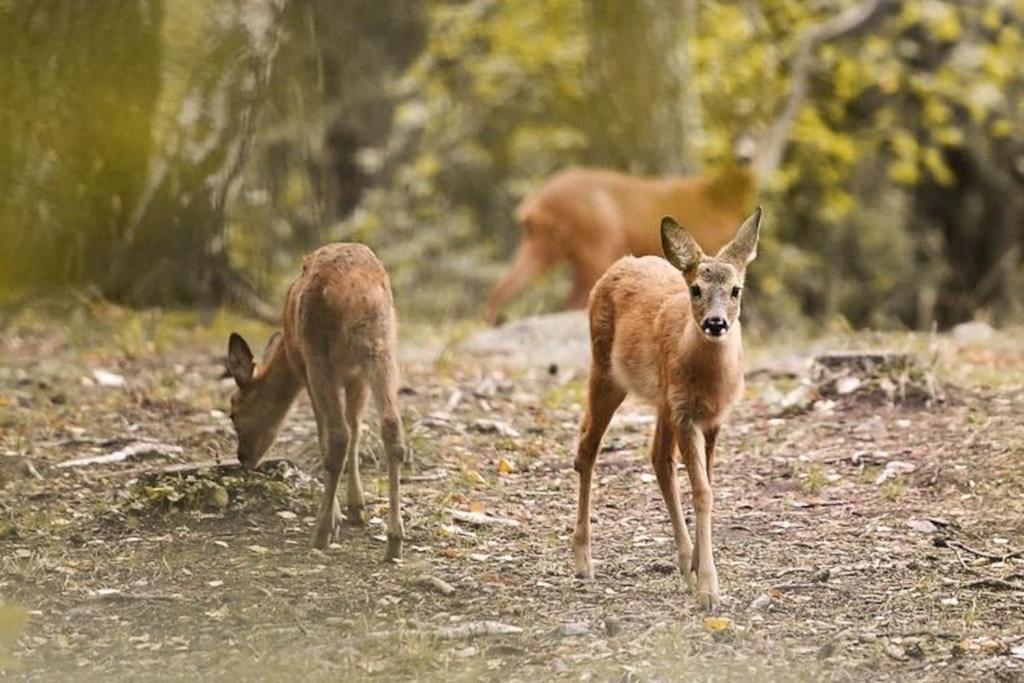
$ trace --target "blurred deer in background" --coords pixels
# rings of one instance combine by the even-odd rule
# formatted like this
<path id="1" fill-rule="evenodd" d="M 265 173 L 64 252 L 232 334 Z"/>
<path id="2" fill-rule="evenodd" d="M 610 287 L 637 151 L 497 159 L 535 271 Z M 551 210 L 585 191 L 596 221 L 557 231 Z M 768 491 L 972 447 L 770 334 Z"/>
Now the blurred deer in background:
<path id="1" fill-rule="evenodd" d="M 578 515 L 572 541 L 576 574 L 587 579 L 593 576 L 590 545 L 591 479 L 601 440 L 613 415 L 630 391 L 657 409 L 657 423 L 652 449 L 653 467 L 672 522 L 680 570 L 690 585 L 696 573 L 696 591 L 702 607 L 710 610 L 719 604 L 718 579 L 713 557 L 711 535 L 712 492 L 711 473 L 717 436 L 728 409 L 743 393 L 742 344 L 739 312 L 746 267 L 755 258 L 762 213 L 760 207 L 741 226 L 733 239 L 713 257 L 707 257 L 695 239 L 668 216 L 661 221 L 661 240 L 665 257 L 624 258 L 615 263 L 596 284 L 589 301 L 592 358 L 586 408 L 581 424 L 577 455 L 574 465 L 579 474 Z M 692 488 L 696 521 L 696 542 L 692 544 L 683 515 L 676 478 L 675 448 L 681 453 Z"/>
<path id="2" fill-rule="evenodd" d="M 285 306 L 283 334 L 273 335 L 258 365 L 247 343 L 237 333 L 230 335 L 227 368 L 239 388 L 231 400 L 231 416 L 238 438 L 238 459 L 245 467 L 255 467 L 274 441 L 283 420 L 303 386 L 307 389 L 314 409 L 325 471 L 325 490 L 313 537 L 313 546 L 324 549 L 335 537 L 343 518 L 336 495 L 340 476 L 347 463 L 347 521 L 351 524 L 365 525 L 365 503 L 359 475 L 359 437 L 368 386 L 373 395 L 381 421 L 382 439 L 388 459 L 389 493 L 386 559 L 400 558 L 404 534 L 399 486 L 400 466 L 406 455 L 402 426 L 397 406 L 396 317 L 388 274 L 376 256 L 365 245 L 340 243 L 322 247 L 306 258 L 300 275 L 289 288 Z"/>
<path id="3" fill-rule="evenodd" d="M 566 305 L 571 308 L 582 308 L 595 281 L 618 259 L 627 255 L 660 255 L 660 240 L 656 226 L 663 215 L 675 215 L 686 225 L 701 247 L 711 252 L 717 251 L 734 235 L 736 227 L 755 203 L 755 177 L 746 165 L 730 164 L 713 175 L 688 177 L 644 178 L 604 169 L 572 168 L 555 175 L 517 207 L 516 217 L 522 228 L 521 242 L 512 264 L 490 293 L 484 312 L 485 320 L 495 323 L 503 307 L 533 280 L 554 266 L 567 261 L 572 267 L 572 286 Z"/>

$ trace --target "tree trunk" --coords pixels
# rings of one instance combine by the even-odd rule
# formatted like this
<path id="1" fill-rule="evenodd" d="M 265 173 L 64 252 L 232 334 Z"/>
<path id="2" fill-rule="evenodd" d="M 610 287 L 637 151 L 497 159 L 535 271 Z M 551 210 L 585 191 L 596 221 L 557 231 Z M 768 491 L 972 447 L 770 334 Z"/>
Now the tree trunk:
<path id="1" fill-rule="evenodd" d="M 175 120 L 175 126 L 149 167 L 145 190 L 133 211 L 109 277 L 102 283 L 105 293 L 132 303 L 174 302 L 194 304 L 233 301 L 262 317 L 277 317 L 265 308 L 228 261 L 226 229 L 228 212 L 254 139 L 255 122 L 279 45 L 281 16 L 287 0 L 236 1 L 211 5 L 200 56 L 190 77 Z"/>
<path id="2" fill-rule="evenodd" d="M 641 173 L 678 174 L 696 169 L 687 146 L 687 88 L 693 87 L 686 77 L 688 62 L 684 53 L 686 17 L 684 5 L 677 0 L 638 0 L 634 3 L 615 0 L 594 0 L 587 5 L 587 29 L 590 41 L 588 68 L 590 83 L 585 126 L 591 145 L 591 162 Z"/>

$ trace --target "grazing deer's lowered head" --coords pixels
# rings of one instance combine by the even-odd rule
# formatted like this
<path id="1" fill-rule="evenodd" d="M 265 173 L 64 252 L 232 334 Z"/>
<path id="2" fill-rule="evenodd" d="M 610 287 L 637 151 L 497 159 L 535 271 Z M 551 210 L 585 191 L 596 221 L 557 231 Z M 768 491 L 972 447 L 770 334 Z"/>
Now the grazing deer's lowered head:
<path id="1" fill-rule="evenodd" d="M 701 605 L 708 610 L 719 604 L 718 580 L 712 552 L 710 515 L 712 508 L 711 472 L 717 436 L 728 410 L 743 391 L 741 326 L 738 319 L 746 266 L 755 258 L 762 214 L 759 207 L 741 226 L 733 239 L 712 257 L 706 256 L 697 242 L 670 217 L 662 219 L 661 234 L 664 257 L 620 258 L 596 283 L 589 300 L 592 358 L 586 407 L 581 424 L 575 466 L 580 480 L 578 512 L 572 543 L 577 576 L 593 577 L 590 544 L 590 499 L 593 470 L 602 437 L 616 409 L 630 391 L 655 407 L 658 415 L 652 449 L 652 462 L 673 526 L 680 571 L 695 588 Z M 675 449 L 681 453 L 692 488 L 696 522 L 696 541 L 692 542 L 683 517 L 676 480 Z"/>
<path id="2" fill-rule="evenodd" d="M 258 365 L 246 341 L 238 333 L 232 333 L 229 338 L 227 369 L 235 381 L 237 389 L 230 399 L 230 416 L 238 438 L 238 460 L 244 467 L 251 468 L 257 466 L 276 438 L 279 428 L 302 386 L 302 379 L 297 376 L 287 362 L 281 343 L 282 335 L 278 332 L 272 336 Z"/>

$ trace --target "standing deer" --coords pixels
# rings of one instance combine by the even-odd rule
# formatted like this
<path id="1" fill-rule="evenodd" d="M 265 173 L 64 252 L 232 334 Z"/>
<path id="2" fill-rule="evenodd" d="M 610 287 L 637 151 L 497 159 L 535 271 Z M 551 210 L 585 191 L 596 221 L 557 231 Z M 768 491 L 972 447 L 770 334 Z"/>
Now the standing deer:
<path id="1" fill-rule="evenodd" d="M 388 458 L 389 491 L 387 560 L 400 558 L 404 533 L 400 507 L 399 470 L 406 453 L 401 422 L 397 407 L 396 319 L 389 279 L 384 267 L 370 249 L 360 244 L 341 243 L 324 246 L 305 258 L 300 276 L 289 287 L 285 306 L 283 332 L 273 335 L 259 363 L 254 362 L 252 351 L 239 334 L 230 334 L 227 367 L 238 387 L 231 399 L 231 416 L 238 438 L 238 459 L 245 467 L 255 467 L 274 441 L 281 424 L 304 385 L 314 408 L 325 472 L 325 489 L 313 537 L 313 547 L 323 548 L 336 537 L 342 518 L 336 494 L 340 476 L 347 463 L 347 522 L 356 525 L 365 524 L 365 502 L 360 482 L 358 449 L 361 421 L 369 385 L 381 420 L 382 439 Z"/>
<path id="2" fill-rule="evenodd" d="M 540 274 L 567 260 L 573 269 L 573 284 L 566 304 L 570 309 L 586 306 L 588 294 L 596 281 L 618 258 L 629 255 L 659 255 L 661 246 L 656 226 L 660 217 L 667 214 L 679 217 L 700 245 L 710 252 L 718 251 L 735 233 L 735 228 L 754 204 L 755 180 L 752 171 L 744 166 L 732 164 L 709 176 L 657 178 L 641 178 L 606 169 L 572 168 L 555 175 L 518 206 L 515 215 L 523 230 L 520 246 L 512 264 L 490 293 L 484 312 L 485 320 L 495 323 L 503 306 Z"/>
<path id="3" fill-rule="evenodd" d="M 741 324 L 738 319 L 746 266 L 755 258 L 762 213 L 759 206 L 739 229 L 734 238 L 713 257 L 707 257 L 694 238 L 671 217 L 662 218 L 661 238 L 664 257 L 622 258 L 597 282 L 589 300 L 592 358 L 587 399 L 574 466 L 579 474 L 578 514 L 572 542 L 577 577 L 593 578 L 590 543 L 591 480 L 600 442 L 612 416 L 630 391 L 657 408 L 657 422 L 651 454 L 658 483 L 672 522 L 680 570 L 690 586 L 696 573 L 696 592 L 702 608 L 712 609 L 719 604 L 718 579 L 713 557 L 711 534 L 712 491 L 711 474 L 716 440 L 727 411 L 743 392 Z M 692 544 L 684 519 L 676 480 L 675 447 L 681 452 L 692 487 L 696 521 L 696 542 Z"/>

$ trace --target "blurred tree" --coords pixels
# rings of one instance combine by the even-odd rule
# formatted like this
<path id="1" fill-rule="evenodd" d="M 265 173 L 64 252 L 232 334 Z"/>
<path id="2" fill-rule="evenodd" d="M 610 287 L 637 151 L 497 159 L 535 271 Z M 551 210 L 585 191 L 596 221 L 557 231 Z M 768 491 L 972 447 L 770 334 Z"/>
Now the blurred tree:
<path id="1" fill-rule="evenodd" d="M 142 180 L 152 151 L 151 129 L 159 95 L 161 47 L 162 3 L 147 0 L 78 2 L 43 0 L 0 4 L 0 178 L 5 196 L 0 205 L 0 283 L 8 295 L 18 287 L 95 283 L 104 281 L 119 254 L 121 233 L 143 190 Z"/>
<path id="2" fill-rule="evenodd" d="M 679 174 L 696 170 L 697 162 L 687 131 L 687 122 L 699 120 L 699 103 L 688 97 L 690 77 L 685 30 L 688 9 L 692 21 L 692 3 L 675 0 L 640 0 L 628 3 L 617 0 L 592 0 L 584 3 L 588 41 L 587 62 L 588 84 L 583 125 L 588 141 L 587 158 L 590 163 L 645 174 Z"/>
<path id="3" fill-rule="evenodd" d="M 225 232 L 228 212 L 239 186 L 256 132 L 256 118 L 269 81 L 280 38 L 280 23 L 286 0 L 261 0 L 252 2 L 215 3 L 205 9 L 204 32 L 194 54 L 195 61 L 186 78 L 173 122 L 162 136 L 160 148 L 151 160 L 144 191 L 132 211 L 119 244 L 119 253 L 103 283 L 104 292 L 118 299 L 148 303 L 163 301 L 206 303 L 235 299 L 259 316 L 273 320 L 277 312 L 263 304 L 245 279 L 230 265 Z"/>
<path id="4" fill-rule="evenodd" d="M 269 316 L 243 278 L 230 267 L 224 233 L 227 215 L 252 143 L 259 100 L 264 92 L 278 42 L 278 22 L 285 0 L 220 3 L 176 2 L 168 14 L 157 0 L 134 0 L 130 2 L 49 2 L 5 4 L 0 83 L 7 96 L 1 109 L 5 130 L 23 133 L 5 136 L 0 144 L 0 161 L 11 196 L 0 214 L 0 231 L 7 244 L 3 273 L 8 287 L 66 284 L 93 285 L 112 299 L 136 303 L 176 302 L 211 303 L 240 296 L 252 311 Z M 167 41 L 187 42 L 188 56 L 166 54 Z"/>

